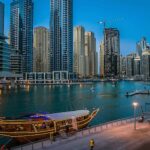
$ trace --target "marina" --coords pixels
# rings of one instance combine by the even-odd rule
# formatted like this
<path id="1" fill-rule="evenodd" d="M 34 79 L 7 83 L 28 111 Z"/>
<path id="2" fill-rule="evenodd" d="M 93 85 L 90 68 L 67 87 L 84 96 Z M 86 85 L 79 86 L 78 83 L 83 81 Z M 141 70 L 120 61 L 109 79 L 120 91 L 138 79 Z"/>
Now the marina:
<path id="1" fill-rule="evenodd" d="M 21 88 L 19 87 L 9 89 L 9 90 L 5 89 L 1 91 L 0 100 L 0 116 L 11 117 L 19 117 L 19 116 L 31 113 L 44 112 L 54 113 L 71 111 L 87 109 L 92 112 L 93 108 L 98 108 L 102 109 L 101 113 L 97 115 L 96 119 L 91 122 L 91 125 L 95 125 L 101 123 L 107 122 L 116 119 L 127 117 L 132 115 L 132 103 L 134 100 L 138 101 L 144 108 L 145 103 L 149 102 L 149 95 L 136 95 L 133 97 L 125 97 L 126 92 L 130 91 L 134 91 L 136 89 L 144 89 L 145 86 L 148 90 L 150 88 L 150 84 L 147 82 L 123 81 L 119 81 L 116 86 L 113 86 L 111 82 L 104 82 L 88 84 L 66 85 L 34 85 L 36 86 L 28 85 L 22 86 Z"/>
<path id="2" fill-rule="evenodd" d="M 8 90 L 5 89 L 1 91 L 0 100 L 0 116 L 4 116 L 8 119 L 15 120 L 21 116 L 24 116 L 28 114 L 42 114 L 44 111 L 47 114 L 55 114 L 63 112 L 70 112 L 78 110 L 89 110 L 92 114 L 93 110 L 100 109 L 99 113 L 89 122 L 85 126 L 90 127 L 112 121 L 114 120 L 133 116 L 133 108 L 132 104 L 135 100 L 139 103 L 139 107 L 137 109 L 137 113 L 141 114 L 141 113 L 146 111 L 150 111 L 150 105 L 144 105 L 149 103 L 150 99 L 149 95 L 136 95 L 133 97 L 126 97 L 125 95 L 127 91 L 133 91 L 138 88 L 139 89 L 144 89 L 144 87 L 149 88 L 149 82 L 122 81 L 118 81 L 114 87 L 112 82 L 103 82 L 88 84 L 65 85 L 26 85 L 21 88 L 20 87 L 16 88 L 12 88 Z M 33 134 L 36 134 L 36 130 L 33 126 Z M 6 142 L 8 142 L 7 136 L 9 137 L 10 133 L 6 136 Z M 5 124 L 5 121 L 1 121 L 1 125 Z M 2 137 L 0 140 L 4 144 Z M 43 121 L 40 123 L 38 124 L 43 124 Z M 51 136 L 48 133 L 47 136 Z M 63 133 L 59 133 L 62 135 Z M 32 141 L 29 137 L 28 140 L 30 139 Z"/>

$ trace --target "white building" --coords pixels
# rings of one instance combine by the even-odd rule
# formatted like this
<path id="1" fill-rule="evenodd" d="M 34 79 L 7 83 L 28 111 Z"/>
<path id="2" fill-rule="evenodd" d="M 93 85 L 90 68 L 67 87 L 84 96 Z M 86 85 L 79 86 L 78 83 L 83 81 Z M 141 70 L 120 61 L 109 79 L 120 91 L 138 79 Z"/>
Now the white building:
<path id="1" fill-rule="evenodd" d="M 86 76 L 90 76 L 91 77 L 98 74 L 97 71 L 98 73 L 98 67 L 97 69 L 98 58 L 96 50 L 96 40 L 93 32 L 85 32 L 85 55 L 86 65 L 86 69 L 85 73 L 86 71 Z"/>
<path id="2" fill-rule="evenodd" d="M 85 40 L 84 36 L 85 32 L 84 28 L 81 26 L 77 26 L 79 27 L 75 27 L 74 30 L 74 72 L 80 77 L 84 77 L 85 75 Z"/>

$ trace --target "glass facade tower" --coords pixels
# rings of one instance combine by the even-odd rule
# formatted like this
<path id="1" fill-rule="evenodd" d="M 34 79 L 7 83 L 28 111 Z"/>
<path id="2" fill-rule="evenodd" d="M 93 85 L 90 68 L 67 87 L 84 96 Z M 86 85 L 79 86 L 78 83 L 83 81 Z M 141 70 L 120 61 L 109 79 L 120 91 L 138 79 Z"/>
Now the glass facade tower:
<path id="1" fill-rule="evenodd" d="M 105 28 L 104 33 L 104 71 L 105 77 L 118 77 L 120 74 L 120 34 L 118 29 L 114 28 Z"/>
<path id="2" fill-rule="evenodd" d="M 22 71 L 25 72 L 32 72 L 33 66 L 33 4 L 32 0 L 14 0 L 11 2 L 10 19 L 10 43 L 12 47 L 18 51 L 18 53 L 22 55 Z"/>
<path id="3" fill-rule="evenodd" d="M 51 8 L 50 17 L 50 60 L 50 71 L 67 71 L 71 73 L 73 72 L 73 0 L 51 0 L 50 3 Z"/>
<path id="4" fill-rule="evenodd" d="M 4 2 L 3 4 L 0 0 L 0 35 L 4 35 Z"/>
<path id="5" fill-rule="evenodd" d="M 9 72 L 10 70 L 10 48 L 6 41 L 7 38 L 4 36 L 4 10 L 5 6 L 4 3 L 0 2 L 0 73 L 5 72 Z"/>

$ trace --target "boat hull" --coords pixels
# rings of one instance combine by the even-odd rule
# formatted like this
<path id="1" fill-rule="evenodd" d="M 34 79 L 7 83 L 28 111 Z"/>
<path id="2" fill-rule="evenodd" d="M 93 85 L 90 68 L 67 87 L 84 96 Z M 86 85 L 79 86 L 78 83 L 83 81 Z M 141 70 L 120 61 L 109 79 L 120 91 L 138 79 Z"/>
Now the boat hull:
<path id="1" fill-rule="evenodd" d="M 53 140 L 54 140 L 53 138 L 58 135 L 62 135 L 60 134 L 63 133 L 70 135 L 68 134 L 73 134 L 77 132 L 78 130 L 82 130 L 82 129 L 86 128 L 91 121 L 96 115 L 98 113 L 99 109 L 95 110 L 92 113 L 85 117 L 86 118 L 82 120 L 78 120 L 76 123 L 76 127 L 75 128 L 72 124 L 68 126 L 68 131 L 66 131 L 66 126 L 63 126 L 63 127 L 58 124 L 62 122 L 61 121 L 55 122 L 55 124 L 54 128 L 42 130 L 43 131 L 21 132 L 22 131 L 18 132 L 0 132 L 0 135 L 3 136 L 10 137 L 14 139 L 14 141 L 15 141 L 19 144 L 23 144 L 32 142 L 40 140 L 49 138 Z"/>

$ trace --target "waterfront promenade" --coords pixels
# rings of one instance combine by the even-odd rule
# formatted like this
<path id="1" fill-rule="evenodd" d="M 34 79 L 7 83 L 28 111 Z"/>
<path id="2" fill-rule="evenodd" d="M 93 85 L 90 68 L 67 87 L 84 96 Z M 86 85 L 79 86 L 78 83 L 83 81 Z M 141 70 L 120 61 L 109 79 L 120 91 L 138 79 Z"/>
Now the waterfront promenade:
<path id="1" fill-rule="evenodd" d="M 61 149 L 68 150 L 86 150 L 90 149 L 89 146 L 89 140 L 93 138 L 95 142 L 95 146 L 94 150 L 148 150 L 150 146 L 150 124 L 147 122 L 141 123 L 137 123 L 137 128 L 138 129 L 134 130 L 133 125 L 133 119 L 127 119 L 129 120 L 125 120 L 113 122 L 102 125 L 95 127 L 79 132 L 75 135 L 69 138 L 65 139 L 57 139 L 57 141 L 51 144 L 49 140 L 48 140 L 30 145 L 23 146 L 21 147 L 15 148 L 15 150 L 43 150 L 63 150 Z"/>

